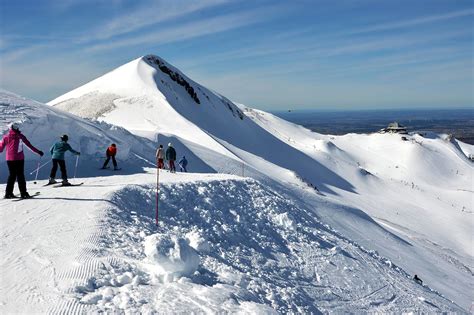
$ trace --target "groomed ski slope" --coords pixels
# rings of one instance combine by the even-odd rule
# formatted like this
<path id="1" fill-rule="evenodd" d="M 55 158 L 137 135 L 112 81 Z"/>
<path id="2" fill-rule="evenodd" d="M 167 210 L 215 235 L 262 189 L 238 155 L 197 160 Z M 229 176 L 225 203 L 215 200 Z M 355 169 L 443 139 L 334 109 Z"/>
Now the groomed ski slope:
<path id="1" fill-rule="evenodd" d="M 253 179 L 221 174 L 190 174 L 161 172 L 160 207 L 160 227 L 155 227 L 155 172 L 149 168 L 145 174 L 79 178 L 75 181 L 86 183 L 79 187 L 56 188 L 37 186 L 29 182 L 30 191 L 40 191 L 36 199 L 19 201 L 1 200 L 1 274 L 0 313 L 57 313 L 78 314 L 98 311 L 156 313 L 222 312 L 262 314 L 295 312 L 302 313 L 337 312 L 425 312 L 464 312 L 460 308 L 428 287 L 413 283 L 410 275 L 375 252 L 362 247 L 318 220 L 312 211 L 301 207 L 279 193 Z"/>

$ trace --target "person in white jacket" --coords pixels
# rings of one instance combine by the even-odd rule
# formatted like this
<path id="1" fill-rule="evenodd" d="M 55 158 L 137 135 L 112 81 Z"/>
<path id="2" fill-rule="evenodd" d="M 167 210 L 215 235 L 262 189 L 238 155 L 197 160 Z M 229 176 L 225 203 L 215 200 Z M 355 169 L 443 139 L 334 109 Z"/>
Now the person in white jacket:
<path id="1" fill-rule="evenodd" d="M 163 147 L 160 143 L 159 147 L 156 152 L 156 157 L 159 170 L 164 168 L 164 152 Z"/>

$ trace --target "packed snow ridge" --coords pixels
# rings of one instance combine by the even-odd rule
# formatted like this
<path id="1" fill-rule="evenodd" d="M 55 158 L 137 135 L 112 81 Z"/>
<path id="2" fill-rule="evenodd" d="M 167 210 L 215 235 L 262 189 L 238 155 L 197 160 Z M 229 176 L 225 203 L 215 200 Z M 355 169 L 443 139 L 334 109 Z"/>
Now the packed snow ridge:
<path id="1" fill-rule="evenodd" d="M 472 164 L 467 157 L 474 148 L 445 135 L 406 134 L 407 142 L 397 134 L 350 134 L 343 136 L 321 135 L 280 119 L 268 113 L 238 104 L 200 85 L 161 58 L 149 54 L 124 65 L 44 105 L 4 91 L 0 93 L 1 131 L 5 133 L 10 122 L 20 122 L 22 131 L 34 145 L 46 151 L 61 134 L 69 134 L 71 146 L 82 152 L 75 181 L 86 183 L 79 187 L 55 189 L 40 186 L 48 176 L 49 164 L 39 171 L 39 184 L 28 183 L 29 190 L 42 193 L 34 200 L 0 201 L 2 226 L 0 312 L 37 312 L 70 313 L 99 312 L 185 313 L 189 312 L 272 313 L 418 312 L 433 313 L 447 312 L 467 313 L 471 305 L 473 288 L 472 215 Z M 167 145 L 170 141 L 180 156 L 187 156 L 190 173 L 159 172 L 159 225 L 155 226 L 156 186 L 155 150 L 158 144 Z M 112 142 L 117 143 L 122 171 L 99 170 L 106 147 Z M 27 176 L 33 180 L 36 165 L 46 163 L 27 153 Z M 415 273 L 424 280 L 423 286 L 411 280 Z M 68 167 L 74 168 L 75 160 L 69 156 Z M 5 161 L 0 161 L 0 169 L 6 169 Z M 2 171 L 0 179 L 4 184 L 6 175 Z"/>

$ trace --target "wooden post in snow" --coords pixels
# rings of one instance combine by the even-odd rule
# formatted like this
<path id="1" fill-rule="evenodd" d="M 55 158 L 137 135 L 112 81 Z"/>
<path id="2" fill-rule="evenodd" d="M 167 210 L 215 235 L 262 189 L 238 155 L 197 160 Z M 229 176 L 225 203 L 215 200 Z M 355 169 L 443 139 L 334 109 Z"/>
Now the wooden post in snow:
<path id="1" fill-rule="evenodd" d="M 156 224 L 158 227 L 159 221 L 159 176 L 160 170 L 157 162 L 157 168 L 156 185 L 156 214 L 155 218 Z"/>

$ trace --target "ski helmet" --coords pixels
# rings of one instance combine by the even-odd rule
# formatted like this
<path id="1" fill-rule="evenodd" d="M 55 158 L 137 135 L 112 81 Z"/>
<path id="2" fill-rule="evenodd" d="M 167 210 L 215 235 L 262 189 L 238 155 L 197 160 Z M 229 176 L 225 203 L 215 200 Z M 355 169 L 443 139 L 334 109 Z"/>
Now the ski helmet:
<path id="1" fill-rule="evenodd" d="M 64 141 L 68 141 L 68 135 L 64 134 L 60 139 Z"/>
<path id="2" fill-rule="evenodd" d="M 167 144 L 169 145 L 167 146 L 172 147 L 172 143 L 171 142 Z"/>
<path id="3" fill-rule="evenodd" d="M 12 130 L 19 131 L 19 124 L 17 123 L 12 123 L 10 127 Z"/>

